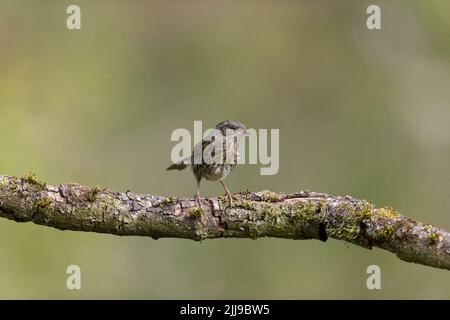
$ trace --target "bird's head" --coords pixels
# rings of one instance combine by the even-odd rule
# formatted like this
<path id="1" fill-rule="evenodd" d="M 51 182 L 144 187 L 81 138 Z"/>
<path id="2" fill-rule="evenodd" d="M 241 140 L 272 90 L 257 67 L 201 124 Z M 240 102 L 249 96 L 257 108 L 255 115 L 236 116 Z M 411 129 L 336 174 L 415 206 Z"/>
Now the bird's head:
<path id="1" fill-rule="evenodd" d="M 239 136 L 246 135 L 248 134 L 247 128 L 241 123 L 241 122 L 233 120 L 226 120 L 222 122 L 221 122 L 216 125 L 215 129 L 220 130 L 223 135 L 229 134 L 231 132 L 235 132 L 233 133 Z"/>

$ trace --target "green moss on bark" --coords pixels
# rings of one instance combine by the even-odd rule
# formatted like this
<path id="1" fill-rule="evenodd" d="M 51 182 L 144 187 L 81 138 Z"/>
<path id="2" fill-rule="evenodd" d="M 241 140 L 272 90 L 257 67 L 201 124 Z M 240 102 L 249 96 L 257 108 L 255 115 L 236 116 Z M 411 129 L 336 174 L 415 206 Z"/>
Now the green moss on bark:
<path id="1" fill-rule="evenodd" d="M 28 173 L 21 179 L 25 182 L 38 188 L 38 190 L 44 190 L 46 186 L 46 183 L 41 181 L 37 178 L 35 173 L 30 173 L 32 172 Z"/>

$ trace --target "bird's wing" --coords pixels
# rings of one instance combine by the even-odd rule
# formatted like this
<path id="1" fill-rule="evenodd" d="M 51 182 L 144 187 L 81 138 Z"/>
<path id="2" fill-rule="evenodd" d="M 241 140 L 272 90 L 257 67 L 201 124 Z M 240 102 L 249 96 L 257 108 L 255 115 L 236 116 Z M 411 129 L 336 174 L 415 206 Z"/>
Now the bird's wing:
<path id="1" fill-rule="evenodd" d="M 233 154 L 234 154 L 235 143 L 235 137 L 226 137 L 213 131 L 213 132 L 202 140 L 202 142 L 197 144 L 194 148 L 192 159 L 195 163 L 217 164 L 232 163 L 235 161 Z"/>

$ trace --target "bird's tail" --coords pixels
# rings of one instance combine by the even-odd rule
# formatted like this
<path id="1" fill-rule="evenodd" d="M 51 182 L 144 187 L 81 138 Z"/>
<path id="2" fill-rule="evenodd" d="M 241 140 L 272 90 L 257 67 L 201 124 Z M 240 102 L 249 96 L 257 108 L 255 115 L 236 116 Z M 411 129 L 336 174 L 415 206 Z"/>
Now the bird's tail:
<path id="1" fill-rule="evenodd" d="M 177 163 L 173 164 L 166 169 L 167 170 L 182 170 L 186 168 L 187 166 L 188 165 L 182 162 L 181 163 Z"/>

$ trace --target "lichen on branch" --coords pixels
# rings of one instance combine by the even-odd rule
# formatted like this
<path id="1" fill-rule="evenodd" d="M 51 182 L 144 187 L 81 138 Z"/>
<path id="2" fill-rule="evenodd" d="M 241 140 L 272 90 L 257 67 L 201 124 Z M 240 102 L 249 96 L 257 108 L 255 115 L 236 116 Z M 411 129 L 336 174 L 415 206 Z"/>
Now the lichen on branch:
<path id="1" fill-rule="evenodd" d="M 224 237 L 248 238 L 273 237 L 292 239 L 317 239 L 325 242 L 329 238 L 343 240 L 365 248 L 377 247 L 393 252 L 402 260 L 450 270 L 450 234 L 443 229 L 416 221 L 400 214 L 391 208 L 378 208 L 372 203 L 347 196 L 343 197 L 307 191 L 290 194 L 278 193 L 269 191 L 253 192 L 246 191 L 233 195 L 236 199 L 231 206 L 225 197 L 205 198 L 201 199 L 201 209 L 192 198 L 163 197 L 154 195 L 126 192 L 114 192 L 105 188 L 96 187 L 92 188 L 76 184 L 48 185 L 38 180 L 35 175 L 29 174 L 22 178 L 0 175 L 0 216 L 20 222 L 31 222 L 64 230 L 84 231 L 122 235 L 148 236 L 154 238 L 168 237 L 200 240 Z"/>

